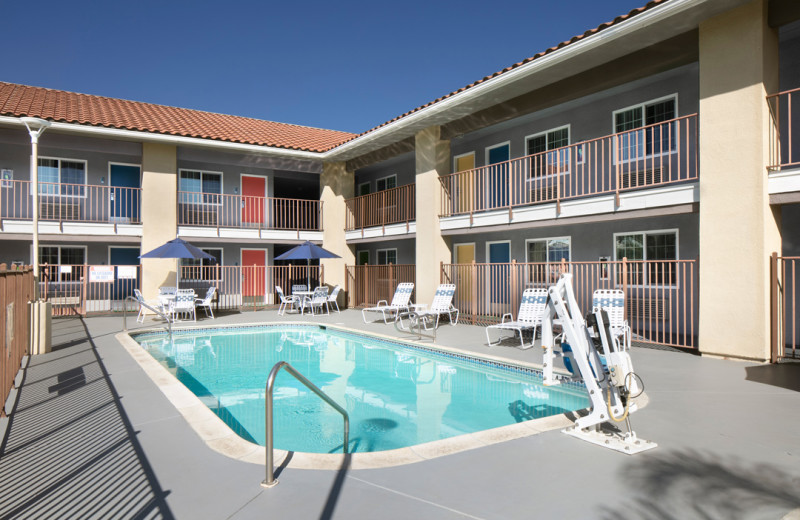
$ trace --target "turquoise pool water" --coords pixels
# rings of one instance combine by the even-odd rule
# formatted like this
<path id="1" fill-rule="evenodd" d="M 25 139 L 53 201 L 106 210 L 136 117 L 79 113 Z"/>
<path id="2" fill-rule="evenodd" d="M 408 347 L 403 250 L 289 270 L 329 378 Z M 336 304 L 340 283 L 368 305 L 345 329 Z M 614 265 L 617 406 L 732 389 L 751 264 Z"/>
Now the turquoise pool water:
<path id="1" fill-rule="evenodd" d="M 541 375 L 531 370 L 449 354 L 358 334 L 311 326 L 266 326 L 174 334 L 172 341 L 164 334 L 147 334 L 133 337 L 244 439 L 264 445 L 264 395 L 267 376 L 276 362 L 287 361 L 348 411 L 351 425 L 350 452 L 373 452 L 409 446 L 584 408 L 589 405 L 585 389 L 578 385 L 541 386 Z M 284 371 L 276 378 L 274 428 L 276 449 L 320 453 L 340 452 L 342 447 L 342 416 Z"/>

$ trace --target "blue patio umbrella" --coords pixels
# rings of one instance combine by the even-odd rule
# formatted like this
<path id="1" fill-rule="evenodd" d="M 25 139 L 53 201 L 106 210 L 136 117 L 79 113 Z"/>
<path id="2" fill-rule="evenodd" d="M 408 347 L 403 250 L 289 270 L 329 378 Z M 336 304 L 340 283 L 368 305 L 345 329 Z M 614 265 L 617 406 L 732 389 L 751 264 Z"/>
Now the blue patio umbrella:
<path id="1" fill-rule="evenodd" d="M 179 238 L 176 238 L 146 253 L 139 256 L 141 258 L 180 259 L 203 259 L 216 260 L 215 257 L 209 254 Z M 178 268 L 177 281 L 176 286 L 179 286 L 180 274 L 180 268 Z"/>
<path id="2" fill-rule="evenodd" d="M 305 242 L 276 257 L 275 260 L 306 260 L 309 267 L 310 265 L 310 260 L 313 259 L 336 258 L 341 258 L 341 257 L 321 247 L 316 245 L 309 241 L 305 241 Z M 310 268 L 307 271 L 307 285 L 310 285 Z"/>

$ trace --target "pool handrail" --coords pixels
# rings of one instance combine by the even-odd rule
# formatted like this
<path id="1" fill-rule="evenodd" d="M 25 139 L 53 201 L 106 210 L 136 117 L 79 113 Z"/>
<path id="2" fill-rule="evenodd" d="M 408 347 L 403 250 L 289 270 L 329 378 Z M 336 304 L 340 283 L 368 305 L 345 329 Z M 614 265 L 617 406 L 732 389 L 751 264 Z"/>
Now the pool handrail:
<path id="1" fill-rule="evenodd" d="M 133 296 L 128 296 L 123 302 L 123 331 L 126 332 L 128 331 L 127 322 L 127 305 L 124 304 L 129 300 L 133 301 L 148 309 L 152 311 L 160 316 L 165 319 L 167 325 L 169 337 L 172 338 L 172 323 L 169 319 L 167 315 L 157 309 L 142 301 L 138 299 Z"/>
<path id="2" fill-rule="evenodd" d="M 266 440 L 265 444 L 266 450 L 266 478 L 260 485 L 269 488 L 275 486 L 279 482 L 274 477 L 273 430 L 273 392 L 275 380 L 279 371 L 283 368 L 296 379 L 342 415 L 344 420 L 344 432 L 343 453 L 346 454 L 349 443 L 349 416 L 346 410 L 339 405 L 330 397 L 299 372 L 286 361 L 280 361 L 274 365 L 267 379 L 265 393 L 265 432 Z"/>

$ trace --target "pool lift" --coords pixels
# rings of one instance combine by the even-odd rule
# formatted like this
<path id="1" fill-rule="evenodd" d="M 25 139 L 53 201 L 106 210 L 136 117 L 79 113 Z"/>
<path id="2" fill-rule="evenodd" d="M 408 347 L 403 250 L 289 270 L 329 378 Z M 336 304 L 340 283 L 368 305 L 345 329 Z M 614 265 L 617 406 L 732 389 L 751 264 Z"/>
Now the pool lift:
<path id="1" fill-rule="evenodd" d="M 567 434 L 595 444 L 628 454 L 633 454 L 655 448 L 656 443 L 639 439 L 631 428 L 629 415 L 638 409 L 637 404 L 631 401 L 642 393 L 641 379 L 634 372 L 630 355 L 621 347 L 617 338 L 610 334 L 606 310 L 596 308 L 584 318 L 577 304 L 572 284 L 572 273 L 563 273 L 556 285 L 548 288 L 548 303 L 542 326 L 542 346 L 544 350 L 543 368 L 545 385 L 556 385 L 562 382 L 563 376 L 557 378 L 553 370 L 555 358 L 562 357 L 565 366 L 575 377 L 571 380 L 583 381 L 588 392 L 592 407 L 588 415 L 578 418 L 573 426 L 562 431 Z M 611 420 L 626 423 L 628 432 L 623 434 L 615 428 L 601 428 Z M 553 327 L 556 323 L 561 325 L 562 333 L 557 336 L 553 334 Z M 561 349 L 555 350 L 557 342 Z"/>

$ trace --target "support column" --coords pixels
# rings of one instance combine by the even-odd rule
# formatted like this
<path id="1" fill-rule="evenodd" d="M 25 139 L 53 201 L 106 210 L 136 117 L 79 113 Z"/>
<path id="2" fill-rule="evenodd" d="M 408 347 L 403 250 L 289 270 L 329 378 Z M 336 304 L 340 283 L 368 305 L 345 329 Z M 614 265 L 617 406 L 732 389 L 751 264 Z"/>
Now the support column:
<path id="1" fill-rule="evenodd" d="M 440 200 L 440 187 L 439 176 L 450 173 L 450 140 L 441 140 L 441 127 L 435 126 L 421 131 L 415 135 L 416 185 L 416 299 L 419 303 L 430 303 L 440 282 L 440 263 L 450 263 L 452 257 L 451 252 L 450 239 L 442 236 L 439 220 Z"/>
<path id="2" fill-rule="evenodd" d="M 701 23 L 699 33 L 700 96 L 699 124 L 700 190 L 699 226 L 700 278 L 698 341 L 700 351 L 706 354 L 761 360 L 769 359 L 770 328 L 769 311 L 769 254 L 781 250 L 780 213 L 770 207 L 766 169 L 769 146 L 768 134 L 770 122 L 766 94 L 778 91 L 778 32 L 767 25 L 767 0 L 757 0 Z"/>
<path id="3" fill-rule="evenodd" d="M 323 171 L 320 179 L 321 193 L 320 198 L 323 203 L 322 215 L 323 227 L 323 247 L 328 250 L 339 255 L 341 259 L 331 259 L 321 260 L 324 270 L 325 284 L 345 286 L 345 265 L 355 265 L 355 258 L 353 248 L 347 245 L 345 234 L 346 199 L 354 197 L 354 177 L 353 172 L 347 170 L 343 161 L 338 163 L 323 163 Z"/>
<path id="4" fill-rule="evenodd" d="M 142 189 L 141 204 L 142 230 L 141 253 L 145 253 L 177 237 L 177 150 L 176 146 L 153 143 L 143 143 L 142 156 Z M 177 259 L 142 259 L 142 293 L 145 298 L 155 298 L 159 287 L 165 285 L 172 286 L 176 285 L 177 267 Z"/>

